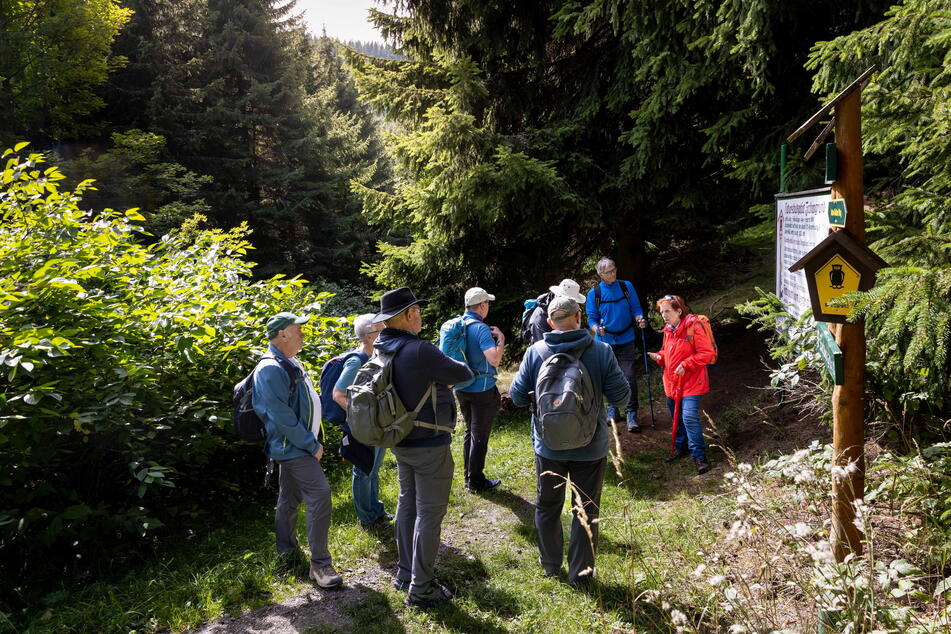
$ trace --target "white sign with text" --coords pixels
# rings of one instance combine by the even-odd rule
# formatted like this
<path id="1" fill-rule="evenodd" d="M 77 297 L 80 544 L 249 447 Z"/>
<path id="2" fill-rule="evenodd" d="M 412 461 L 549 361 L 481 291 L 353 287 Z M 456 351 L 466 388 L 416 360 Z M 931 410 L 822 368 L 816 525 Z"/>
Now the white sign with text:
<path id="1" fill-rule="evenodd" d="M 777 194 L 776 237 L 776 294 L 783 302 L 788 312 L 795 317 L 801 316 L 803 312 L 811 307 L 811 303 L 804 270 L 791 273 L 787 269 L 829 235 L 828 203 L 831 199 L 831 189 L 825 188 L 815 190 L 785 194 Z"/>

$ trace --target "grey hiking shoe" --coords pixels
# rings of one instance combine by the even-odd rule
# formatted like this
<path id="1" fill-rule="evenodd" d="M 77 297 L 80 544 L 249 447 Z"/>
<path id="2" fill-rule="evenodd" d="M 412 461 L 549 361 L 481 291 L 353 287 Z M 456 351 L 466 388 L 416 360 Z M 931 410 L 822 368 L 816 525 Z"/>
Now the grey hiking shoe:
<path id="1" fill-rule="evenodd" d="M 342 584 L 342 579 L 332 565 L 329 564 L 318 568 L 312 564 L 310 568 L 309 577 L 316 582 L 318 586 L 325 589 L 336 588 Z"/>
<path id="2" fill-rule="evenodd" d="M 414 593 L 410 592 L 409 596 L 404 600 L 404 604 L 408 606 L 422 609 L 426 609 L 434 607 L 446 601 L 453 596 L 451 591 L 437 582 L 433 581 L 425 591 L 420 593 Z"/>

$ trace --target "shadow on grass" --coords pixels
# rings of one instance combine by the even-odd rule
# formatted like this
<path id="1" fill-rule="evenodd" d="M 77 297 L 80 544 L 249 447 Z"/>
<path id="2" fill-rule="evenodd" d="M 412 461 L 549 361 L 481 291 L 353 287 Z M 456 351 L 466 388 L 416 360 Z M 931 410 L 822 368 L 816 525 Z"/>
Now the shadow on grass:
<path id="1" fill-rule="evenodd" d="M 670 625 L 666 615 L 660 607 L 639 598 L 641 591 L 635 586 L 629 586 L 615 583 L 607 585 L 596 578 L 588 583 L 578 587 L 577 591 L 583 593 L 596 602 L 601 611 L 608 613 L 612 612 L 622 616 L 627 620 L 633 620 L 634 631 L 658 633 L 675 631 Z"/>
<path id="2" fill-rule="evenodd" d="M 330 632 L 345 631 L 371 634 L 398 634 L 406 631 L 398 615 L 393 609 L 390 599 L 383 593 L 361 586 L 366 592 L 366 596 L 363 600 L 349 603 L 343 607 L 343 611 L 352 618 L 352 625 L 345 630 L 309 630 L 307 631 L 320 632 L 325 631 Z"/>

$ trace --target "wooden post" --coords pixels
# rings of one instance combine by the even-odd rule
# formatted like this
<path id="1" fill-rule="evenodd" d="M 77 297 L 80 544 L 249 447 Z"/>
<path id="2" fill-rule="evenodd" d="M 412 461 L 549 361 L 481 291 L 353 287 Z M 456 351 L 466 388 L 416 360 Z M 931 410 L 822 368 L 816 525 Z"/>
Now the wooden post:
<path id="1" fill-rule="evenodd" d="M 864 323 L 851 324 L 836 324 L 831 326 L 844 359 L 844 385 L 834 387 L 832 396 L 833 418 L 833 464 L 844 467 L 851 463 L 859 468 L 841 480 L 833 476 L 832 548 L 837 561 L 841 562 L 849 553 L 862 554 L 861 533 L 854 524 L 855 514 L 854 499 L 864 497 L 865 466 L 864 459 L 864 404 L 866 347 Z M 846 202 L 847 214 L 845 228 L 861 245 L 865 242 L 863 179 L 863 163 L 861 141 L 861 89 L 857 89 L 835 105 L 835 140 L 838 153 L 839 167 L 837 178 L 832 186 L 834 198 L 843 198 Z"/>

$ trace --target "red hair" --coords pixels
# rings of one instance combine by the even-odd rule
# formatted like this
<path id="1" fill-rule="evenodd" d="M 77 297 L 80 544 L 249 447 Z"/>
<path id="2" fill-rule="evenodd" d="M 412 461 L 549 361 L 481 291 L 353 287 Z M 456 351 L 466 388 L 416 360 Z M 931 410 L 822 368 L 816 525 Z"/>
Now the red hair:
<path id="1" fill-rule="evenodd" d="M 656 301 L 656 306 L 660 311 L 661 305 L 665 303 L 670 305 L 673 309 L 681 311 L 681 316 L 685 316 L 688 313 L 686 304 L 682 297 L 675 295 L 666 295 Z"/>

